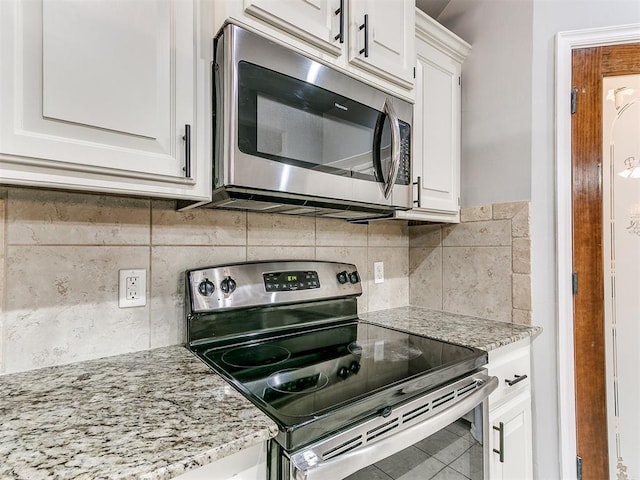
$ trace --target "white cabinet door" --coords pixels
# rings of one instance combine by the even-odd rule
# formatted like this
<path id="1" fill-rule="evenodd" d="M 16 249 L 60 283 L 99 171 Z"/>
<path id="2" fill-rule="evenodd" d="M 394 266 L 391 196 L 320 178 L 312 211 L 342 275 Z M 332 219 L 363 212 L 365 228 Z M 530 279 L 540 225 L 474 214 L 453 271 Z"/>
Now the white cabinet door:
<path id="1" fill-rule="evenodd" d="M 413 127 L 412 176 L 414 184 L 414 209 L 404 212 L 396 212 L 396 218 L 440 222 L 457 223 L 460 219 L 460 155 L 461 133 L 461 66 L 470 46 L 420 11 L 416 11 L 416 98 Z"/>
<path id="2" fill-rule="evenodd" d="M 495 480 L 526 480 L 532 478 L 532 439 L 531 416 L 531 400 L 528 392 L 518 396 L 506 403 L 501 407 L 489 412 L 490 434 L 490 479 Z"/>
<path id="3" fill-rule="evenodd" d="M 415 65 L 415 43 L 414 39 L 415 11 L 415 4 L 413 0 L 349 0 L 349 63 L 408 88 L 413 86 L 413 69 Z"/>
<path id="4" fill-rule="evenodd" d="M 341 55 L 345 38 L 340 43 L 340 21 L 346 13 L 340 11 L 341 0 L 245 0 L 245 12 L 289 32 L 314 45 L 336 56 Z"/>
<path id="5" fill-rule="evenodd" d="M 0 88 L 0 177 L 3 182 L 124 193 L 137 193 L 187 198 L 206 198 L 209 174 L 203 162 L 204 156 L 196 146 L 195 135 L 203 135 L 206 125 L 198 123 L 196 95 L 197 47 L 198 4 L 190 0 L 119 0 L 82 0 L 46 1 L 6 0 L 0 3 L 0 27 L 2 38 Z M 185 136 L 186 124 L 191 129 L 190 175 L 186 175 L 187 159 Z"/>
<path id="6" fill-rule="evenodd" d="M 489 375 L 498 377 L 500 386 L 489 396 L 490 480 L 527 480 L 532 478 L 532 440 L 530 378 L 531 374 L 530 339 L 527 338 L 489 352 L 489 361 L 487 368 Z"/>
<path id="7" fill-rule="evenodd" d="M 258 31 L 313 58 L 347 72 L 400 97 L 413 101 L 415 54 L 415 6 L 413 0 L 216 0 L 213 15 L 213 28 L 217 30 L 229 21 Z M 367 55 L 364 51 L 365 30 L 363 24 L 367 15 Z"/>
<path id="8" fill-rule="evenodd" d="M 414 163 L 413 178 L 416 183 L 418 202 L 415 207 L 455 217 L 459 216 L 461 88 L 460 83 L 461 64 L 423 42 L 417 41 L 416 103 L 414 113 Z"/>
<path id="9" fill-rule="evenodd" d="M 175 480 L 267 480 L 267 464 L 266 459 L 267 453 L 266 442 L 252 446 L 203 466 L 189 471 L 176 477 Z"/>

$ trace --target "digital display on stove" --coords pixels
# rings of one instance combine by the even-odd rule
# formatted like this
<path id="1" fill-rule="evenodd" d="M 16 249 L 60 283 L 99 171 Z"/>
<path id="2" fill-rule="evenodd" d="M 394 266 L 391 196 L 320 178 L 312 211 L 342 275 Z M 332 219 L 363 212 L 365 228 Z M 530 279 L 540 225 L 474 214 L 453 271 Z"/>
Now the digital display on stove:
<path id="1" fill-rule="evenodd" d="M 285 272 L 275 272 L 263 273 L 265 289 L 268 292 L 290 291 L 303 290 L 319 288 L 320 284 L 317 271 L 287 271 Z"/>

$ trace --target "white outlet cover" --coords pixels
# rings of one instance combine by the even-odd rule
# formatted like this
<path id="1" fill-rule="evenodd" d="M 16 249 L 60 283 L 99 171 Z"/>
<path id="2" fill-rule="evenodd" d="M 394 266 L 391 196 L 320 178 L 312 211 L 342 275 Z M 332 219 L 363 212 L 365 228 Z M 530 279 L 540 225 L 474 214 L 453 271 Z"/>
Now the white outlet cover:
<path id="1" fill-rule="evenodd" d="M 374 265 L 374 283 L 378 284 L 380 283 L 384 283 L 384 262 L 374 262 L 373 267 Z"/>
<path id="2" fill-rule="evenodd" d="M 119 308 L 126 308 L 144 306 L 146 305 L 146 269 L 127 269 L 125 270 L 119 270 L 119 295 L 118 302 Z M 134 277 L 137 279 L 137 288 L 139 293 L 138 297 L 130 299 L 127 298 L 127 278 L 131 278 Z"/>

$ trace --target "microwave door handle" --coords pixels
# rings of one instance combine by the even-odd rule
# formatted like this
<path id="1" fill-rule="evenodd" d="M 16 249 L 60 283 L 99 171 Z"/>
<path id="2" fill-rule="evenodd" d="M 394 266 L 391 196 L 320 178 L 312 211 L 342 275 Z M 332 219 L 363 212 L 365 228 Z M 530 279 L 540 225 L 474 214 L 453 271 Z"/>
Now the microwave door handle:
<path id="1" fill-rule="evenodd" d="M 384 193 L 385 198 L 388 199 L 397 179 L 401 154 L 400 147 L 401 142 L 399 121 L 392 104 L 390 100 L 386 98 L 383 110 L 389 117 L 391 129 L 391 138 L 392 142 L 391 147 L 391 156 L 392 160 L 387 177 L 387 183 L 385 184 Z"/>
<path id="2" fill-rule="evenodd" d="M 291 462 L 292 480 L 307 480 L 342 479 L 359 470 L 402 450 L 435 433 L 459 418 L 480 404 L 497 388 L 499 383 L 498 377 L 488 377 L 483 385 L 470 395 L 450 406 L 441 412 L 425 420 L 399 432 L 350 451 L 337 457 L 310 465 L 305 457 L 305 451 L 295 454 L 290 458 Z"/>

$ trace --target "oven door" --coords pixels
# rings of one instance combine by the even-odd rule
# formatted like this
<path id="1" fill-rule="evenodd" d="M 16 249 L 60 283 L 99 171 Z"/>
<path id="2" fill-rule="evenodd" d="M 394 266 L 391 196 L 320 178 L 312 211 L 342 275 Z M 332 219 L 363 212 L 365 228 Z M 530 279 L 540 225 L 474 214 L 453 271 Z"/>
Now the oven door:
<path id="1" fill-rule="evenodd" d="M 217 136 L 220 141 L 230 143 L 221 156 L 230 159 L 223 172 L 223 184 L 227 186 L 327 198 L 408 209 L 411 205 L 410 140 L 412 108 L 410 104 L 236 26 L 227 25 L 216 58 L 223 80 L 216 82 L 216 88 L 226 85 L 218 114 L 224 119 L 227 132 Z"/>
<path id="2" fill-rule="evenodd" d="M 432 478 L 467 479 L 488 479 L 488 444 L 487 397 L 498 385 L 498 377 L 489 377 L 482 373 L 477 373 L 389 411 L 383 411 L 382 415 L 287 456 L 288 475 L 291 480 L 324 480 L 415 479 L 428 480 Z"/>

